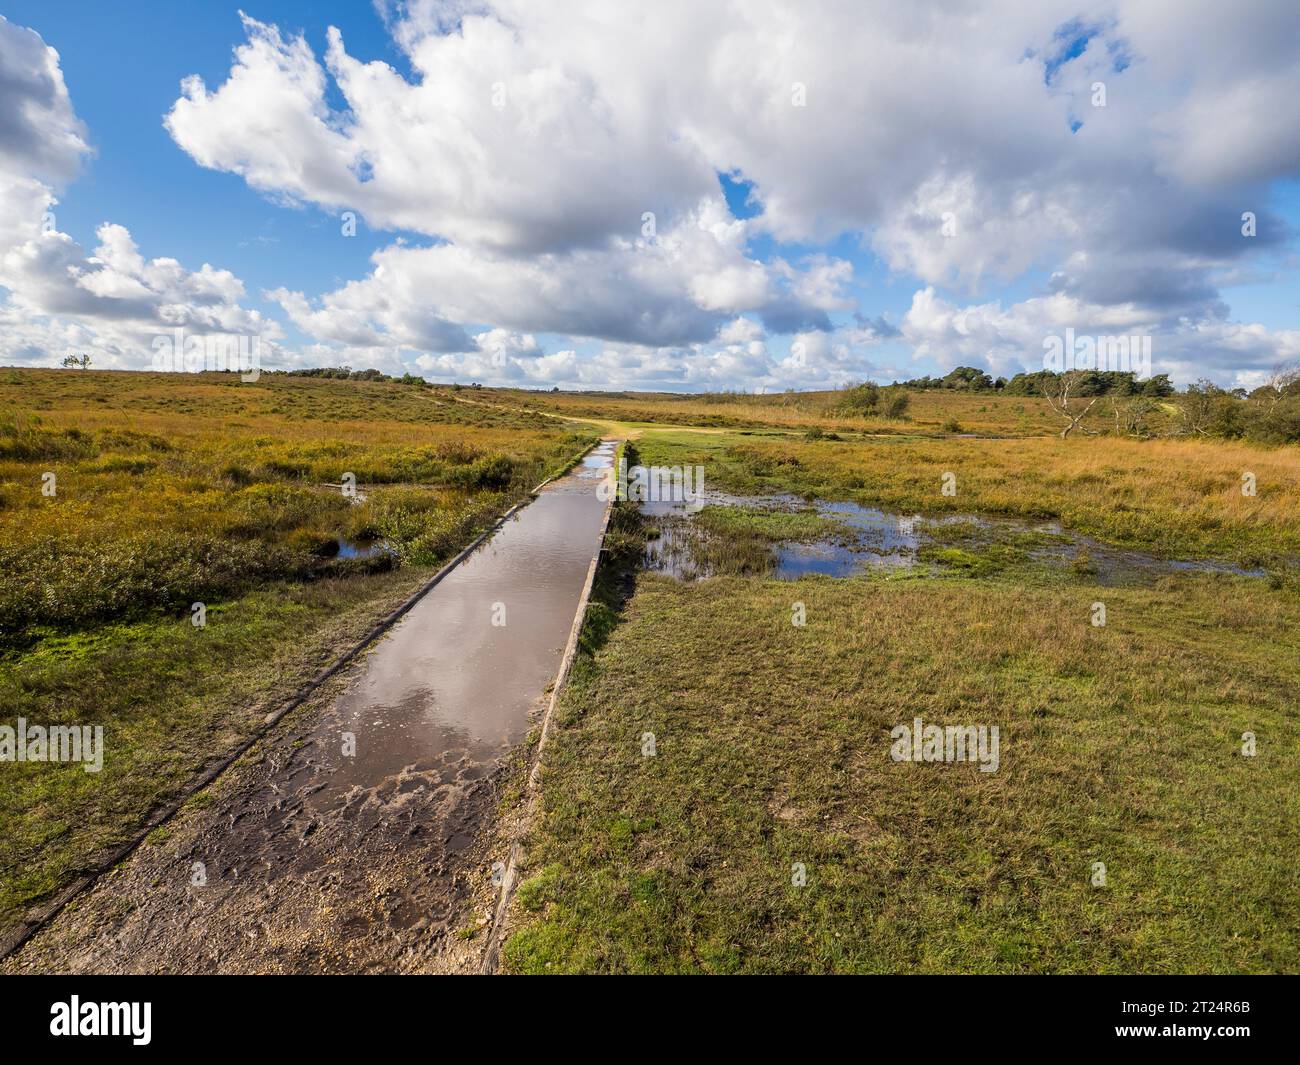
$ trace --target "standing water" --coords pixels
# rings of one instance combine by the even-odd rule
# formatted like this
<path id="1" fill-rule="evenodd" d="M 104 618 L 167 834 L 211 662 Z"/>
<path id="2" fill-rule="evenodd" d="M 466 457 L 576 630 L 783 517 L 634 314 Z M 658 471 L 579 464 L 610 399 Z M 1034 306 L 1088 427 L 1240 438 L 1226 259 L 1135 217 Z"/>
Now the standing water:
<path id="1" fill-rule="evenodd" d="M 317 806 L 347 792 L 380 790 L 400 777 L 400 787 L 482 776 L 489 764 L 523 738 L 530 725 L 530 713 L 556 675 L 592 558 L 596 553 L 605 507 L 596 490 L 612 460 L 614 442 L 603 442 L 572 473 L 548 485 L 412 609 L 365 659 L 362 670 L 336 703 L 334 727 L 358 736 L 356 755 L 331 769 L 326 787 L 314 796 Z"/>

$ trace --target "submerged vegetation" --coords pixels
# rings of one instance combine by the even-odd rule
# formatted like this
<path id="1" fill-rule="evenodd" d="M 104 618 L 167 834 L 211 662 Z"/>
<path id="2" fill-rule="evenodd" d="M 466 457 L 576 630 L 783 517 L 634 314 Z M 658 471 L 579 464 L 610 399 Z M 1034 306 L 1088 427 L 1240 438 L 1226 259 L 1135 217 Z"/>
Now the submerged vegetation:
<path id="1" fill-rule="evenodd" d="M 707 485 L 751 496 L 786 492 L 817 499 L 843 499 L 905 513 L 1005 515 L 1033 521 L 1057 521 L 1070 530 L 1164 557 L 1221 558 L 1253 566 L 1293 567 L 1300 558 L 1300 456 L 1294 448 L 1268 449 L 1235 442 L 1037 437 L 1023 440 L 854 439 L 813 441 L 726 433 L 703 434 L 677 430 L 648 432 L 640 442 L 645 462 L 666 465 L 705 463 Z"/>

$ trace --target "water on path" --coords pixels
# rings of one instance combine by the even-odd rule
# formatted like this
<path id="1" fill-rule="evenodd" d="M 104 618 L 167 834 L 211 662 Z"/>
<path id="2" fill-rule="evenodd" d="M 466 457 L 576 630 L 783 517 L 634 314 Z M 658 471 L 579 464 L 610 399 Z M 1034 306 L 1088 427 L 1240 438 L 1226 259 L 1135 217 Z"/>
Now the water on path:
<path id="1" fill-rule="evenodd" d="M 7 971 L 138 972 L 354 972 L 437 971 L 470 946 L 458 933 L 470 918 L 465 911 L 487 877 L 470 844 L 497 808 L 491 773 L 527 733 L 557 672 L 598 540 L 606 505 L 596 491 L 612 460 L 613 442 L 605 442 L 568 475 L 548 485 L 428 593 L 325 694 L 277 728 L 205 795 L 210 801 L 178 814 L 159 843 L 142 847 L 4 964 Z"/>

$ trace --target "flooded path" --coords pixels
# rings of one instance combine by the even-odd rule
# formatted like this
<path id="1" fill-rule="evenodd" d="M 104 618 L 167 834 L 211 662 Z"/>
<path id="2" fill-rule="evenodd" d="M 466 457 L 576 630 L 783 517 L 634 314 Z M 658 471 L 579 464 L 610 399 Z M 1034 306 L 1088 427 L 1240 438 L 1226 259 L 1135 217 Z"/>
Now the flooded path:
<path id="1" fill-rule="evenodd" d="M 322 788 L 308 799 L 311 808 L 324 811 L 340 804 L 354 814 L 367 805 L 367 795 L 383 801 L 392 789 L 407 793 L 425 781 L 432 787 L 448 779 L 475 779 L 527 734 L 531 709 L 554 679 L 600 532 L 605 507 L 595 489 L 612 459 L 613 443 L 603 443 L 572 473 L 548 486 L 406 615 L 367 658 L 363 669 L 322 724 L 327 740 L 349 732 L 357 738 L 354 757 L 328 755 L 328 773 L 317 767 Z"/>
<path id="2" fill-rule="evenodd" d="M 596 490 L 612 460 L 614 443 L 606 441 L 569 474 L 547 485 L 427 594 L 335 684 L 276 729 L 212 787 L 206 807 L 185 810 L 166 826 L 166 841 L 143 846 L 4 964 L 6 971 L 249 972 L 420 971 L 447 967 L 467 917 L 466 904 L 485 875 L 470 855 L 478 830 L 494 812 L 493 772 L 529 731 L 557 671 L 600 534 L 605 508 Z"/>

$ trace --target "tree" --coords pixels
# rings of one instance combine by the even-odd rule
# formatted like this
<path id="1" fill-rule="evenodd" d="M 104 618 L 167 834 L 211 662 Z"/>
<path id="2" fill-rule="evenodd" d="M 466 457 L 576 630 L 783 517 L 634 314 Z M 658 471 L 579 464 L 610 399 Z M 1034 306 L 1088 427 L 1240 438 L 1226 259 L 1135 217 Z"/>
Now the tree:
<path id="1" fill-rule="evenodd" d="M 88 369 L 91 364 L 91 356 L 87 353 L 83 353 L 79 355 L 75 354 L 70 354 L 64 357 L 61 365 L 65 368 L 75 368 Z"/>
<path id="2" fill-rule="evenodd" d="M 1175 388 L 1168 375 L 1163 373 L 1154 375 L 1141 384 L 1140 395 L 1153 398 L 1163 398 L 1174 394 Z"/>
<path id="3" fill-rule="evenodd" d="M 1056 413 L 1066 419 L 1068 423 L 1059 436 L 1064 440 L 1077 427 L 1082 419 L 1100 399 L 1100 394 L 1094 394 L 1086 405 L 1081 407 L 1071 407 L 1072 400 L 1077 403 L 1080 399 L 1077 393 L 1090 371 L 1073 370 L 1060 374 L 1053 381 L 1041 380 L 1042 392 L 1050 408 Z"/>
<path id="4" fill-rule="evenodd" d="M 976 367 L 960 366 L 952 370 L 942 379 L 941 387 L 960 390 L 986 391 L 994 388 L 994 380 L 984 371 Z"/>
<path id="5" fill-rule="evenodd" d="M 1275 366 L 1267 383 L 1251 395 L 1258 396 L 1266 401 L 1271 410 L 1279 401 L 1286 396 L 1300 394 L 1300 362 Z"/>
<path id="6" fill-rule="evenodd" d="M 1208 436 L 1211 423 L 1214 419 L 1218 398 L 1228 394 L 1206 378 L 1187 386 L 1186 397 L 1180 407 L 1180 411 L 1186 430 Z"/>
<path id="7" fill-rule="evenodd" d="M 1112 394 L 1111 399 L 1112 410 L 1114 415 L 1117 435 L 1128 435 L 1144 439 L 1150 435 L 1150 428 L 1147 419 L 1157 405 L 1152 398 L 1140 395 L 1125 398 L 1123 402 Z"/>

